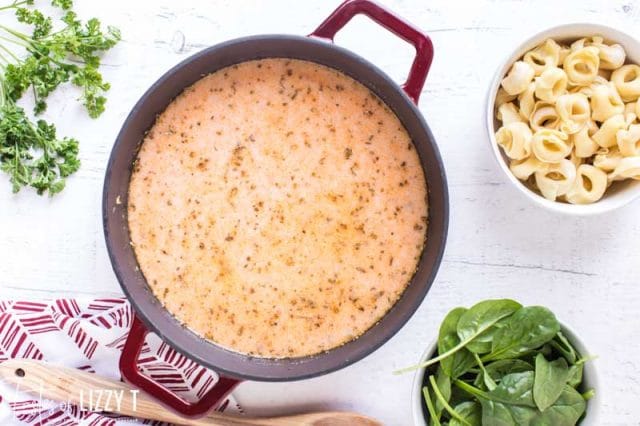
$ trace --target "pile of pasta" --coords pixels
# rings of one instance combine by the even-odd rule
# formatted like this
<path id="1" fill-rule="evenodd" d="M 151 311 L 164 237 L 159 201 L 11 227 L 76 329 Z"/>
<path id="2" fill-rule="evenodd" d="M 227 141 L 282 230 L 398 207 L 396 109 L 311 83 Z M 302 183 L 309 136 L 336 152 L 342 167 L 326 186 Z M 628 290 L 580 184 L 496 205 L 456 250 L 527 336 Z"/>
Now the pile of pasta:
<path id="1" fill-rule="evenodd" d="M 628 179 L 640 180 L 640 65 L 626 63 L 626 51 L 618 44 L 606 44 L 602 37 L 594 36 L 577 40 L 570 45 L 562 45 L 550 39 L 528 52 L 514 64 L 502 81 L 496 99 L 496 114 L 502 125 L 494 137 L 509 159 L 511 172 L 519 179 L 548 199 L 578 204 L 597 202 L 613 182 Z"/>

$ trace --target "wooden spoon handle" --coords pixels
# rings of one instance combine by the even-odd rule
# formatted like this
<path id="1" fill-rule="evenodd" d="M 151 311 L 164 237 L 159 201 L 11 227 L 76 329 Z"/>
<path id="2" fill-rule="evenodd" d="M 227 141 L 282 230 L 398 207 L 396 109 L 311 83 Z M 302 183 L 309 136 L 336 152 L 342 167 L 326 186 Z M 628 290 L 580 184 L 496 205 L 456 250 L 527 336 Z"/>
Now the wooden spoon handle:
<path id="1" fill-rule="evenodd" d="M 169 411 L 142 392 L 123 382 L 103 378 L 97 375 L 66 367 L 50 365 L 39 361 L 23 359 L 6 360 L 0 364 L 0 378 L 7 383 L 15 384 L 19 390 L 49 400 L 74 404 L 83 410 L 92 411 L 104 411 L 118 413 L 124 415 L 180 424 L 201 425 L 217 425 L 216 415 L 194 421 L 185 419 Z"/>
<path id="2" fill-rule="evenodd" d="M 355 413 L 341 412 L 333 412 L 313 413 L 271 418 L 253 418 L 225 415 L 213 412 L 200 419 L 186 419 L 174 413 L 156 402 L 150 397 L 127 384 L 116 380 L 106 379 L 94 374 L 66 367 L 48 364 L 41 361 L 22 359 L 15 359 L 0 363 L 0 380 L 17 386 L 17 389 L 47 400 L 74 404 L 87 411 L 106 411 L 128 416 L 155 420 L 177 424 L 196 426 L 320 426 L 324 425 L 347 426 L 372 426 L 381 425 L 377 421 Z"/>

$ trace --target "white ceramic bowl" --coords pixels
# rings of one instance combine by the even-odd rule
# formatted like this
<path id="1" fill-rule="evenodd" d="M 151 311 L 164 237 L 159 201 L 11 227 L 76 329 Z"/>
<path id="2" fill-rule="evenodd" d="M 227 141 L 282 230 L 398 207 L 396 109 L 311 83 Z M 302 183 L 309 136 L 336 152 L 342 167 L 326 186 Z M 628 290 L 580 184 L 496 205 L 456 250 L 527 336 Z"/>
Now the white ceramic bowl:
<path id="1" fill-rule="evenodd" d="M 615 42 L 623 46 L 627 54 L 627 62 L 640 64 L 640 42 L 620 31 L 606 26 L 586 23 L 577 23 L 558 26 L 540 32 L 519 45 L 515 51 L 507 58 L 497 71 L 489 90 L 487 98 L 486 123 L 492 150 L 500 167 L 509 179 L 521 193 L 535 203 L 552 211 L 575 215 L 584 215 L 605 213 L 627 204 L 640 196 L 640 181 L 628 180 L 616 183 L 607 189 L 602 199 L 592 204 L 576 205 L 548 200 L 528 188 L 510 172 L 506 157 L 495 141 L 495 132 L 499 127 L 499 123 L 495 117 L 495 99 L 502 79 L 515 61 L 548 38 L 558 41 L 572 41 L 586 36 L 601 35 L 608 42 Z"/>
<path id="2" fill-rule="evenodd" d="M 597 370 L 594 364 L 597 360 L 590 360 L 584 364 L 582 390 L 585 391 L 589 389 L 595 389 L 595 396 L 587 401 L 586 412 L 585 416 L 579 424 L 581 426 L 596 426 L 600 424 L 600 390 Z M 423 397 L 422 390 L 425 372 L 426 368 L 422 368 L 416 371 L 413 383 L 411 397 L 414 426 L 427 426 L 427 417 L 426 408 L 423 408 Z M 597 355 L 589 352 L 586 348 L 584 344 L 570 328 L 562 324 L 562 332 L 572 344 L 577 351 L 582 356 Z M 437 349 L 437 341 L 434 341 L 427 349 L 422 356 L 419 362 L 421 363 L 433 357 Z"/>

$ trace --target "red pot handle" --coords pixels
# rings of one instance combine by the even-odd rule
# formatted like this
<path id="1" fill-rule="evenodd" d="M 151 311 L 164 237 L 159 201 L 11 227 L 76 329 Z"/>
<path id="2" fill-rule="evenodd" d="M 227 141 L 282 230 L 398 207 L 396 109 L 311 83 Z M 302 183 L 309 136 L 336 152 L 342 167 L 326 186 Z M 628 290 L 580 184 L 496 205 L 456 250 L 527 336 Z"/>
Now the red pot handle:
<path id="1" fill-rule="evenodd" d="M 364 14 L 399 37 L 412 44 L 416 50 L 416 55 L 411 67 L 408 77 L 402 88 L 413 101 L 417 104 L 424 84 L 433 59 L 434 49 L 430 38 L 414 26 L 395 15 L 391 12 L 373 1 L 367 0 L 346 0 L 309 36 L 326 39 L 333 41 L 335 34 L 357 14 Z"/>
<path id="2" fill-rule="evenodd" d="M 119 365 L 120 371 L 125 381 L 142 390 L 157 399 L 162 403 L 182 415 L 188 417 L 201 417 L 220 404 L 241 381 L 220 375 L 217 383 L 198 402 L 188 402 L 156 381 L 142 373 L 138 367 L 138 358 L 146 337 L 149 331 L 140 319 L 134 316 L 131 328 L 121 355 Z"/>

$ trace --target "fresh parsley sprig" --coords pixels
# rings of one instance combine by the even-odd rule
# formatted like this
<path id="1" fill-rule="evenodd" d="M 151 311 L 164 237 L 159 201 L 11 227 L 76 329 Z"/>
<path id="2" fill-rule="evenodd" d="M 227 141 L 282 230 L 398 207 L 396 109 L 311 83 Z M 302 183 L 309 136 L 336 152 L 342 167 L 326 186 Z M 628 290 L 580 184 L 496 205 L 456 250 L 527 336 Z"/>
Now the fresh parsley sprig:
<path id="1" fill-rule="evenodd" d="M 31 186 L 40 194 L 47 192 L 51 195 L 61 191 L 64 187 L 66 177 L 78 170 L 80 163 L 78 157 L 78 141 L 70 138 L 57 138 L 54 125 L 41 120 L 32 122 L 17 102 L 28 90 L 32 91 L 35 103 L 34 112 L 37 116 L 47 109 L 46 99 L 59 85 L 69 82 L 81 89 L 82 93 L 80 98 L 90 117 L 96 118 L 104 111 L 106 101 L 105 92 L 109 90 L 109 83 L 104 81 L 99 71 L 101 53 L 113 47 L 120 39 L 120 31 L 110 26 L 103 30 L 99 19 L 93 18 L 83 23 L 72 9 L 72 0 L 52 0 L 51 4 L 64 12 L 61 20 L 64 25 L 61 29 L 54 30 L 53 19 L 33 7 L 35 0 L 15 0 L 10 4 L 0 8 L 0 12 L 13 10 L 18 21 L 33 27 L 30 35 L 4 25 L 0 25 L 0 169 L 9 174 L 14 193 L 26 186 Z"/>

